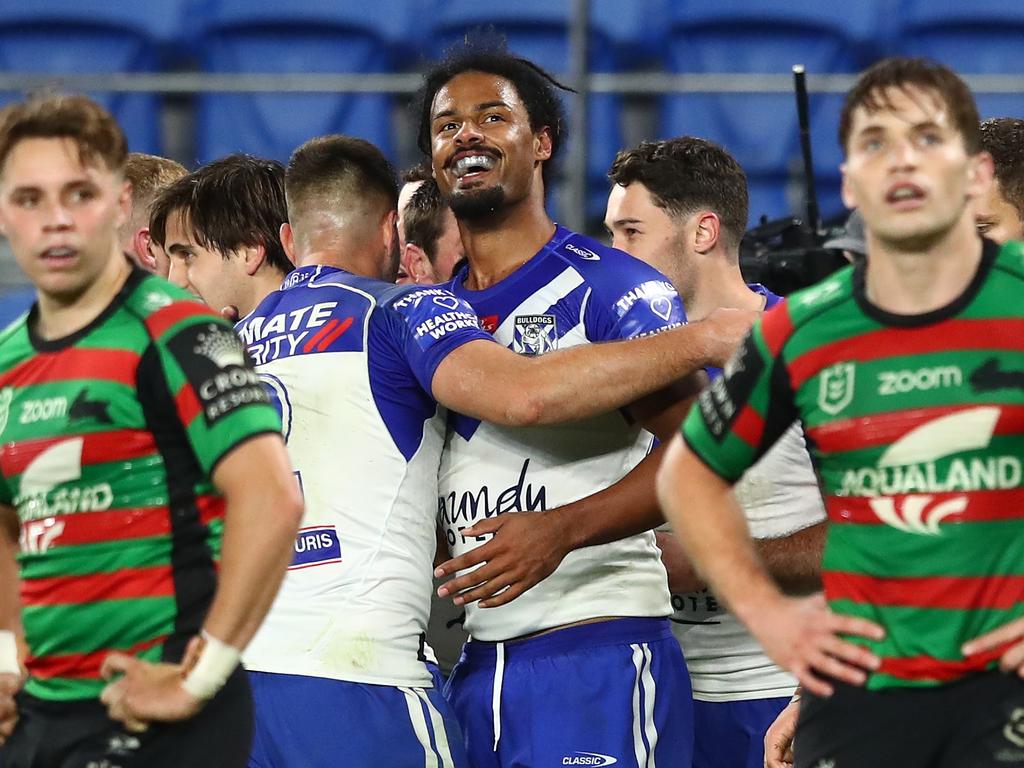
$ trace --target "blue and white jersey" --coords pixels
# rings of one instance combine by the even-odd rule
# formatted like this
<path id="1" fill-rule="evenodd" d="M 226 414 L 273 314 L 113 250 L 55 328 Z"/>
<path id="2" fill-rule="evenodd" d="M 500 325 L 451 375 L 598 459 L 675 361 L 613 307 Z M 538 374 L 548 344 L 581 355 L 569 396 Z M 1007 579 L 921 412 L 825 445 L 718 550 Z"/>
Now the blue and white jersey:
<path id="1" fill-rule="evenodd" d="M 465 537 L 462 532 L 481 519 L 513 511 L 550 509 L 587 497 L 616 483 L 650 452 L 654 436 L 616 411 L 599 417 L 557 427 L 507 428 L 452 414 L 439 480 L 439 515 L 451 551 L 456 556 L 483 544 L 487 538 Z M 558 226 L 553 238 L 532 258 L 511 275 L 483 291 L 465 289 L 465 269 L 447 286 L 473 306 L 485 329 L 493 332 L 496 340 L 522 355 L 535 355 L 588 343 L 648 336 L 684 323 L 683 307 L 671 283 L 656 270 L 622 252 Z M 672 613 L 667 581 L 653 533 L 649 532 L 604 545 L 571 552 L 551 576 L 504 607 L 481 609 L 474 603 L 467 607 L 466 629 L 477 640 L 500 641 L 566 624 L 603 616 L 664 617 Z M 577 396 L 588 397 L 585 388 Z"/>
<path id="2" fill-rule="evenodd" d="M 390 285 L 325 266 L 308 266 L 295 271 L 236 327 L 281 411 L 286 443 L 306 505 L 292 563 L 272 609 L 243 657 L 249 670 L 332 678 L 360 683 L 429 686 L 431 680 L 422 660 L 422 639 L 428 617 L 436 536 L 434 503 L 445 419 L 431 395 L 431 378 L 445 356 L 464 343 L 490 337 L 480 329 L 472 309 L 445 289 Z"/>

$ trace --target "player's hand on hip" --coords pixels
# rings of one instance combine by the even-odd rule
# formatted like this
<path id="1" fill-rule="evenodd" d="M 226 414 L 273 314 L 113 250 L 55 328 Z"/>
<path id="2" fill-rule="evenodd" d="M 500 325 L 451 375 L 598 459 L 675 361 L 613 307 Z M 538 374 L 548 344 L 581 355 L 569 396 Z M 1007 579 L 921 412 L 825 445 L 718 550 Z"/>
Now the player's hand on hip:
<path id="1" fill-rule="evenodd" d="M 104 689 L 100 697 L 111 719 L 122 722 L 128 729 L 136 732 L 145 730 L 147 723 L 153 721 L 177 721 L 191 718 L 201 709 L 203 702 L 186 691 L 182 685 L 184 677 L 182 666 L 176 664 L 150 663 L 122 653 L 110 653 L 104 661 L 101 670 L 104 679 L 112 680 Z"/>
<path id="2" fill-rule="evenodd" d="M 764 739 L 764 768 L 792 768 L 793 762 L 793 744 L 799 712 L 799 699 L 789 702 L 767 730 Z"/>
<path id="3" fill-rule="evenodd" d="M 513 512 L 486 519 L 461 532 L 466 538 L 494 534 L 490 541 L 442 564 L 435 571 L 435 576 L 441 577 L 472 568 L 470 572 L 449 581 L 438 589 L 440 597 L 454 596 L 454 602 L 459 605 L 479 600 L 482 608 L 504 605 L 539 583 L 555 570 L 569 551 L 566 537 L 552 516 L 546 512 Z"/>
<path id="4" fill-rule="evenodd" d="M 797 598 L 781 597 L 768 606 L 763 606 L 751 620 L 750 628 L 771 658 L 795 675 L 804 689 L 820 696 L 830 696 L 834 690 L 827 677 L 853 685 L 863 685 L 869 672 L 879 668 L 880 659 L 864 647 L 839 636 L 844 635 L 882 640 L 885 634 L 882 627 L 868 620 L 834 613 L 828 607 L 821 593 L 809 597 Z"/>
<path id="5" fill-rule="evenodd" d="M 21 688 L 23 681 L 23 677 L 12 673 L 0 673 L 0 745 L 4 744 L 14 730 L 18 720 L 18 713 L 15 695 Z"/>
<path id="6" fill-rule="evenodd" d="M 964 644 L 962 651 L 965 658 L 978 657 L 999 657 L 1001 670 L 1008 673 L 1014 673 L 1024 678 L 1024 618 L 1019 618 L 980 636 Z"/>
<path id="7" fill-rule="evenodd" d="M 717 308 L 701 321 L 708 332 L 705 338 L 709 348 L 709 358 L 717 367 L 723 367 L 740 345 L 754 323 L 761 313 L 756 311 L 726 308 Z"/>

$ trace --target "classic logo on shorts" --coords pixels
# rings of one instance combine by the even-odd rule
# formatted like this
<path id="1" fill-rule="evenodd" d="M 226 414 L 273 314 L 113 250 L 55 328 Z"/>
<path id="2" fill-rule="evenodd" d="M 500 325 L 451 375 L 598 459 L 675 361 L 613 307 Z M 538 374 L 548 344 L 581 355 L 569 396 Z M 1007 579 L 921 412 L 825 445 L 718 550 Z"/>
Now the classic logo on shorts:
<path id="1" fill-rule="evenodd" d="M 295 541 L 293 559 L 287 570 L 295 570 L 333 563 L 342 562 L 339 536 L 334 525 L 322 525 L 303 528 L 299 530 Z"/>
<path id="2" fill-rule="evenodd" d="M 839 363 L 822 371 L 820 375 L 818 400 L 818 404 L 822 411 L 830 415 L 836 415 L 843 411 L 851 402 L 854 394 L 855 378 L 855 365 L 851 363 Z"/>
<path id="3" fill-rule="evenodd" d="M 574 754 L 563 757 L 562 762 L 562 766 L 610 766 L 618 763 L 617 758 L 611 756 L 588 752 L 575 752 Z"/>
<path id="4" fill-rule="evenodd" d="M 556 319 L 554 315 L 526 315 L 515 317 L 514 322 L 513 349 L 517 353 L 532 356 L 540 355 L 555 350 L 557 346 L 557 336 Z"/>

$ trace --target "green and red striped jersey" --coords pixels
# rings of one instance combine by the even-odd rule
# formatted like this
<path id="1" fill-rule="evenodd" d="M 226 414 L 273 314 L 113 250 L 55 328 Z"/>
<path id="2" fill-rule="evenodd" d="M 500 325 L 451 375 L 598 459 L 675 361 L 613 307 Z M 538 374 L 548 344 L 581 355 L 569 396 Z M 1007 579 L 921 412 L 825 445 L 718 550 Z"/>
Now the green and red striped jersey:
<path id="1" fill-rule="evenodd" d="M 959 650 L 966 641 L 1024 615 L 1024 491 L 1021 477 L 1024 447 L 1024 247 L 1019 242 L 1000 247 L 986 240 L 978 272 L 963 295 L 945 308 L 919 316 L 891 315 L 867 301 L 863 268 L 847 268 L 815 286 L 795 294 L 760 320 L 722 378 L 704 391 L 682 428 L 687 445 L 715 472 L 732 483 L 770 447 L 796 417 L 801 420 L 822 483 L 829 520 L 823 567 L 824 594 L 834 612 L 871 619 L 887 629 L 883 642 L 864 642 L 884 660 L 866 684 L 870 688 L 938 685 L 995 665 L 999 654 L 966 661 Z"/>
<path id="2" fill-rule="evenodd" d="M 161 279 L 135 269 L 111 304 L 87 327 L 66 338 L 45 342 L 34 331 L 35 310 L 0 334 L 0 503 L 15 507 L 20 523 L 20 568 L 23 623 L 29 648 L 27 692 L 48 700 L 72 700 L 98 696 L 104 684 L 99 674 L 101 660 L 112 650 L 127 651 L 149 661 L 179 661 L 188 639 L 199 630 L 214 593 L 225 504 L 209 480 L 219 460 L 251 436 L 280 430 L 280 421 L 229 324 Z"/>

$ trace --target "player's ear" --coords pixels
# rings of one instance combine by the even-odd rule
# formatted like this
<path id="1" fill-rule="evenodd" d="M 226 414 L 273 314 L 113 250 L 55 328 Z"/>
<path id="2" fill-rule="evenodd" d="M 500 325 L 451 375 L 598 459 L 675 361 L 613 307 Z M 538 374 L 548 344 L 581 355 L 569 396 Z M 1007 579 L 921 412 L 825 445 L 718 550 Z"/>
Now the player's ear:
<path id="1" fill-rule="evenodd" d="M 719 241 L 721 233 L 720 219 L 716 214 L 710 211 L 704 211 L 697 214 L 694 235 L 694 247 L 697 253 L 707 253 L 714 249 Z"/>
<path id="2" fill-rule="evenodd" d="M 553 145 L 550 128 L 545 126 L 535 134 L 535 159 L 543 161 L 550 159 L 553 151 Z"/>
<path id="3" fill-rule="evenodd" d="M 116 220 L 116 226 L 119 229 L 128 221 L 131 215 L 133 206 L 132 193 L 132 185 L 130 181 L 126 179 L 122 182 L 118 198 L 118 214 Z"/>
<path id="4" fill-rule="evenodd" d="M 983 151 L 968 158 L 968 168 L 969 176 L 967 196 L 974 199 L 980 198 L 987 194 L 993 181 L 994 173 L 994 162 L 990 153 Z"/>
<path id="5" fill-rule="evenodd" d="M 280 225 L 279 235 L 283 248 L 288 259 L 294 264 L 296 264 L 296 258 L 294 242 L 294 233 L 290 223 L 286 222 Z"/>
<path id="6" fill-rule="evenodd" d="M 150 232 L 148 227 L 140 227 L 134 234 L 132 240 L 132 247 L 141 265 L 148 271 L 155 272 L 157 267 L 156 260 L 152 253 Z"/>
<path id="7" fill-rule="evenodd" d="M 266 251 L 263 245 L 245 246 L 242 250 L 245 271 L 248 276 L 253 276 L 266 261 Z"/>
<path id="8" fill-rule="evenodd" d="M 845 207 L 849 210 L 857 209 L 858 205 L 852 186 L 849 181 L 847 170 L 847 165 L 845 162 L 840 165 L 841 177 L 841 197 Z"/>
<path id="9" fill-rule="evenodd" d="M 388 251 L 393 253 L 392 249 L 398 237 L 397 228 L 397 220 L 398 214 L 396 209 L 391 209 L 381 218 L 381 229 L 382 239 Z"/>
<path id="10" fill-rule="evenodd" d="M 401 254 L 401 261 L 403 269 L 413 283 L 420 284 L 431 282 L 431 269 L 429 259 L 423 249 L 415 244 L 407 243 Z"/>

